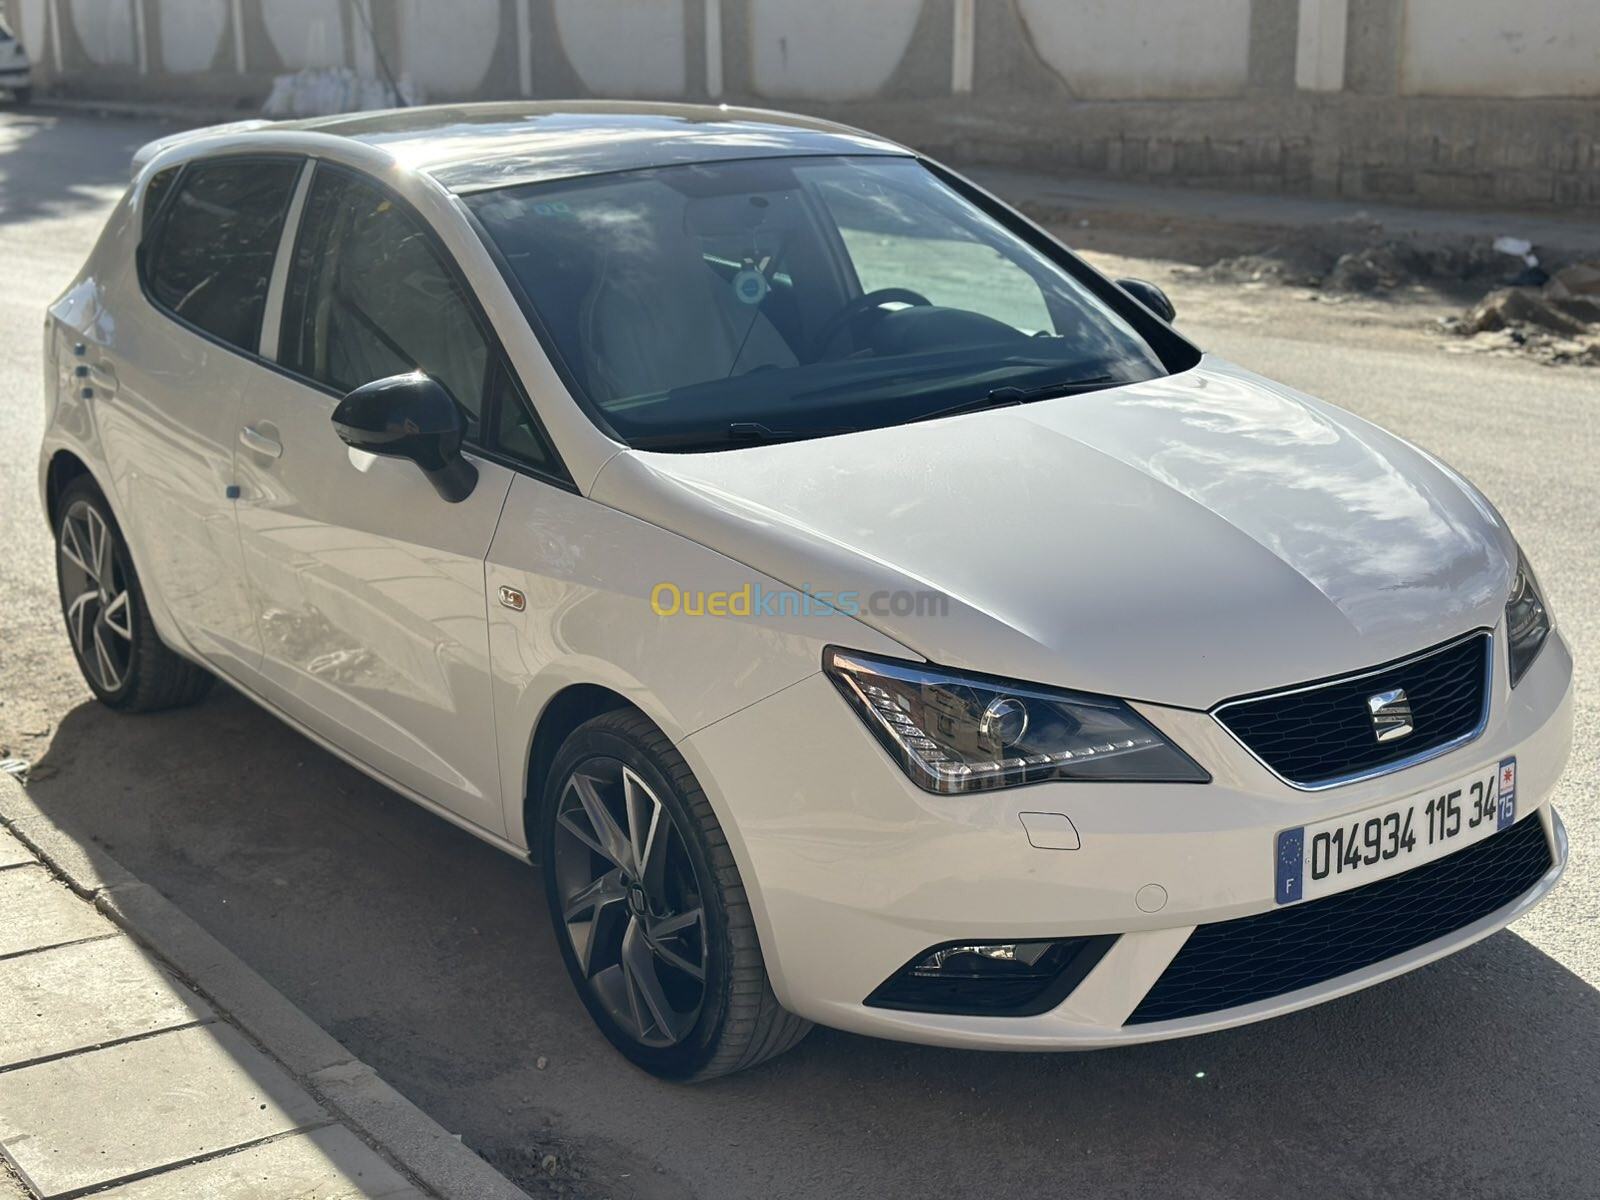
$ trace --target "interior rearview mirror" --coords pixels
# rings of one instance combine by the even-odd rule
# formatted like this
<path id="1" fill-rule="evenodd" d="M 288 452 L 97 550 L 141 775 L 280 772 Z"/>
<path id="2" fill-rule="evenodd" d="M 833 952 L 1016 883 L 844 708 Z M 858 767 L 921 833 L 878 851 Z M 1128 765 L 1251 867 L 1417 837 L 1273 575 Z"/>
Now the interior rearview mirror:
<path id="1" fill-rule="evenodd" d="M 407 459 L 417 465 L 443 499 L 454 504 L 469 497 L 478 479 L 477 469 L 460 453 L 465 430 L 465 417 L 446 389 L 421 371 L 377 380 L 346 394 L 331 416 L 337 435 L 350 447 L 372 454 Z"/>
<path id="2" fill-rule="evenodd" d="M 1175 319 L 1175 307 L 1164 291 L 1157 285 L 1140 279 L 1124 278 L 1116 281 L 1121 288 L 1170 325 Z"/>

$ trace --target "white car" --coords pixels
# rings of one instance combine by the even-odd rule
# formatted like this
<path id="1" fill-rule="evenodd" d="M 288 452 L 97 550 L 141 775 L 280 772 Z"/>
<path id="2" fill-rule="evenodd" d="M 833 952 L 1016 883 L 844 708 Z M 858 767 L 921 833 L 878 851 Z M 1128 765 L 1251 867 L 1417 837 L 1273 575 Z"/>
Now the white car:
<path id="1" fill-rule="evenodd" d="M 5 20 L 4 14 L 0 14 L 0 90 L 9 92 L 14 103 L 19 106 L 26 106 L 31 102 L 33 85 L 31 65 L 25 49 Z"/>
<path id="2" fill-rule="evenodd" d="M 540 863 L 565 964 L 600 1030 L 637 1065 L 667 1078 L 701 1079 L 757 1063 L 797 1043 L 812 1023 L 929 1044 L 1020 1050 L 1096 1048 L 1218 1030 L 1337 997 L 1450 953 L 1519 917 L 1557 882 L 1568 849 L 1549 799 L 1571 745 L 1571 658 L 1512 535 L 1485 497 L 1440 461 L 1357 417 L 1203 353 L 1172 328 L 1166 298 L 1148 284 L 1113 284 L 993 196 L 900 146 L 828 123 L 754 110 L 592 103 L 466 105 L 203 131 L 148 147 L 88 263 L 48 313 L 43 499 L 57 536 L 65 621 L 89 686 L 111 708 L 142 711 L 196 701 L 217 675 L 362 770 L 505 851 Z"/>

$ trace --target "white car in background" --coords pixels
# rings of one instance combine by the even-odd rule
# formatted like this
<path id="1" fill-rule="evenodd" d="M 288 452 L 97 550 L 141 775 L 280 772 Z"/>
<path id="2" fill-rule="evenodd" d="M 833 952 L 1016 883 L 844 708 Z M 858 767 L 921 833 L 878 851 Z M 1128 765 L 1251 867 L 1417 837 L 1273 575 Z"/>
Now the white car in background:
<path id="1" fill-rule="evenodd" d="M 31 65 L 25 49 L 4 18 L 0 14 L 0 91 L 9 92 L 15 104 L 25 106 L 31 102 L 33 85 Z"/>
<path id="2" fill-rule="evenodd" d="M 109 707 L 136 712 L 193 702 L 221 678 L 361 769 L 497 847 L 540 863 L 563 960 L 599 1029 L 637 1065 L 671 1079 L 704 1079 L 792 1047 L 813 1023 L 914 1042 L 1020 1050 L 1099 1048 L 1216 1030 L 1311 1005 L 1394 976 L 1473 942 L 1526 912 L 1559 878 L 1568 843 L 1548 800 L 1570 750 L 1572 660 L 1511 533 L 1485 497 L 1441 462 L 1354 416 L 1204 353 L 1175 331 L 1158 288 L 1107 280 L 1023 217 L 945 168 L 859 130 L 749 109 L 594 104 L 437 107 L 195 133 L 141 151 L 134 181 L 81 273 L 48 312 L 43 500 L 56 534 L 65 623 L 89 686 Z"/>

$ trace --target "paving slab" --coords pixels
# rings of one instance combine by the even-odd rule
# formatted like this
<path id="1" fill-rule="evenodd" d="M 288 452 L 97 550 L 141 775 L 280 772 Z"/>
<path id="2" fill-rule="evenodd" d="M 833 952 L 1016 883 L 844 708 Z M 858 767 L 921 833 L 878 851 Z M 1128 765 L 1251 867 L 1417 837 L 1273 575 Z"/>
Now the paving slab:
<path id="1" fill-rule="evenodd" d="M 131 940 L 118 937 L 79 943 L 0 960 L 0 1068 L 212 1018 L 212 1009 L 169 975 Z"/>
<path id="2" fill-rule="evenodd" d="M 426 1200 L 425 1196 L 345 1127 L 331 1127 L 280 1139 L 93 1194 L 96 1200 L 269 1200 L 292 1197 L 308 1200 Z"/>
<path id="3" fill-rule="evenodd" d="M 313 1099 L 230 1026 L 215 1024 L 163 1033 L 140 1040 L 0 1073 L 0 1148 L 40 1197 L 48 1198 L 176 1164 L 326 1121 L 329 1116 Z"/>
<path id="4" fill-rule="evenodd" d="M 4 829 L 0 829 L 0 869 L 23 864 L 30 864 L 37 861 L 29 850 L 11 834 Z"/>
<path id="5" fill-rule="evenodd" d="M 112 924 L 40 867 L 24 867 L 0 870 L 0 956 L 49 947 L 117 932 Z"/>

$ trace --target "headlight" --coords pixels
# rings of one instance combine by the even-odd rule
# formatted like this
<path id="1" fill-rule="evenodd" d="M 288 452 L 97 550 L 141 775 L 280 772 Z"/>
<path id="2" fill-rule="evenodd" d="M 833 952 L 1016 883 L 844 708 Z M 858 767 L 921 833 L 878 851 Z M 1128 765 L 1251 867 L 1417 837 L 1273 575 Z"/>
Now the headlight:
<path id="1" fill-rule="evenodd" d="M 919 787 L 940 794 L 963 793 L 1051 780 L 1209 782 L 1210 776 L 1121 700 L 973 676 L 830 648 L 824 658 L 826 671 L 878 739 Z"/>
<path id="2" fill-rule="evenodd" d="M 1515 687 L 1536 658 L 1552 627 L 1552 620 L 1530 566 L 1519 547 L 1517 571 L 1506 606 L 1510 685 Z"/>

